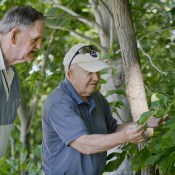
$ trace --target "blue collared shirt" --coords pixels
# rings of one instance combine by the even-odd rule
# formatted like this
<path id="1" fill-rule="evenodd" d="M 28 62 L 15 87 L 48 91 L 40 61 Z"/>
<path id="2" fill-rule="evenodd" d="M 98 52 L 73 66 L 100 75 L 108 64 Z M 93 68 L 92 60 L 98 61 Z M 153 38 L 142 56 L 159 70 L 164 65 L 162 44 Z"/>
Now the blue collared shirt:
<path id="1" fill-rule="evenodd" d="M 49 175 L 100 175 L 103 173 L 106 163 L 106 152 L 96 154 L 86 155 L 79 152 L 73 148 L 69 146 L 69 143 L 73 141 L 83 135 L 92 134 L 106 134 L 114 132 L 117 126 L 116 120 L 112 117 L 111 112 L 109 105 L 107 101 L 99 92 L 95 92 L 89 99 L 88 102 L 84 102 L 80 96 L 77 93 L 69 81 L 65 79 L 48 97 L 44 105 L 42 122 L 43 136 L 42 155 L 44 167 L 44 172 Z"/>

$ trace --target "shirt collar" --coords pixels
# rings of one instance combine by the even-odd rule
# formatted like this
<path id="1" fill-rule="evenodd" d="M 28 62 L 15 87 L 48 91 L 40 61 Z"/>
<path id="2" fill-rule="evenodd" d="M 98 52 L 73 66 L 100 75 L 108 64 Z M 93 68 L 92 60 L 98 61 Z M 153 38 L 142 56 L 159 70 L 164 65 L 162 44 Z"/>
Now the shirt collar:
<path id="1" fill-rule="evenodd" d="M 83 100 L 78 94 L 72 85 L 66 77 L 64 81 L 63 82 L 63 83 L 66 87 L 66 88 L 74 100 L 77 104 L 80 104 L 84 102 Z"/>
<path id="2" fill-rule="evenodd" d="M 64 79 L 63 84 L 66 88 L 76 103 L 79 105 L 83 103 L 84 103 L 83 99 L 81 98 L 72 85 L 66 77 L 65 80 Z M 88 98 L 88 102 L 86 102 L 89 106 L 89 112 L 93 112 L 92 111 L 96 105 L 96 104 L 93 98 L 93 95 Z"/>
<path id="3" fill-rule="evenodd" d="M 4 60 L 1 49 L 0 50 L 0 70 L 2 70 L 6 69 L 5 63 Z"/>

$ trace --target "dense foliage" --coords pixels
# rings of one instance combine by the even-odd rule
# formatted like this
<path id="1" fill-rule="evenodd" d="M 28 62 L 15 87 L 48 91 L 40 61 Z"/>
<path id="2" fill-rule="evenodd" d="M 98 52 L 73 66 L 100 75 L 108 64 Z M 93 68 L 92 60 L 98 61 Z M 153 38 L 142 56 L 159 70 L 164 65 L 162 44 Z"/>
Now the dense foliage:
<path id="1" fill-rule="evenodd" d="M 109 162 L 106 168 L 107 171 L 112 171 L 118 167 L 126 155 L 133 156 L 130 167 L 137 171 L 148 165 L 155 165 L 161 175 L 173 175 L 175 171 L 175 142 L 173 138 L 175 130 L 175 97 L 175 85 L 174 76 L 175 72 L 174 68 L 175 56 L 174 52 L 175 48 L 175 2 L 172 0 L 152 0 L 148 1 L 140 0 L 130 0 L 132 16 L 138 42 L 138 46 L 140 55 L 140 62 L 144 80 L 146 92 L 150 110 L 142 116 L 140 122 L 144 124 L 153 112 L 156 117 L 162 117 L 168 113 L 169 119 L 166 124 L 155 129 L 154 136 L 148 140 L 144 148 L 138 152 L 136 146 L 131 144 L 122 145 L 123 153 L 112 153 L 108 158 L 116 157 L 119 159 Z M 30 129 L 27 133 L 25 142 L 20 141 L 21 133 L 21 123 L 19 118 L 16 119 L 10 142 L 6 156 L 0 160 L 0 175 L 18 175 L 22 172 L 28 171 L 28 175 L 37 175 L 41 174 L 42 165 L 41 158 L 41 145 L 42 141 L 41 118 L 42 106 L 45 98 L 59 83 L 64 78 L 62 62 L 65 53 L 72 45 L 78 42 L 84 42 L 89 43 L 89 41 L 74 32 L 83 34 L 87 37 L 93 38 L 94 41 L 99 42 L 99 38 L 98 34 L 94 28 L 85 25 L 80 22 L 73 16 L 53 6 L 49 0 L 31 0 L 30 2 L 26 0 L 4 0 L 0 2 L 0 17 L 2 17 L 6 10 L 12 6 L 22 4 L 30 5 L 40 10 L 48 17 L 46 29 L 42 47 L 38 53 L 37 58 L 34 62 L 21 64 L 17 66 L 21 81 L 22 105 L 25 107 L 26 115 L 32 112 L 33 116 Z M 57 0 L 56 2 L 65 6 L 73 10 L 78 14 L 89 20 L 94 20 L 94 15 L 88 1 L 72 0 Z M 119 47 L 116 42 L 113 47 L 112 58 L 120 58 L 120 53 L 115 54 Z M 47 26 L 59 24 L 59 29 L 53 29 Z M 115 107 L 122 107 L 122 103 L 115 101 Z M 112 93 L 120 93 L 124 95 L 123 91 L 113 91 Z"/>

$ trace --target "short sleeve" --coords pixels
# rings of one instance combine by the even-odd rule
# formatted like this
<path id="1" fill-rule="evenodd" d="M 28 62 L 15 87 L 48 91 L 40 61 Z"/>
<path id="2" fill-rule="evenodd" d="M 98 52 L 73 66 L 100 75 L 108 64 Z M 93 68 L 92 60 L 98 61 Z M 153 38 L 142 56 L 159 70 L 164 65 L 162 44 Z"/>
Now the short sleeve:
<path id="1" fill-rule="evenodd" d="M 80 116 L 77 108 L 73 105 L 69 103 L 56 103 L 52 105 L 49 112 L 49 119 L 55 131 L 59 136 L 63 142 L 67 145 L 74 140 L 83 135 L 89 134 L 89 133 L 83 121 Z"/>

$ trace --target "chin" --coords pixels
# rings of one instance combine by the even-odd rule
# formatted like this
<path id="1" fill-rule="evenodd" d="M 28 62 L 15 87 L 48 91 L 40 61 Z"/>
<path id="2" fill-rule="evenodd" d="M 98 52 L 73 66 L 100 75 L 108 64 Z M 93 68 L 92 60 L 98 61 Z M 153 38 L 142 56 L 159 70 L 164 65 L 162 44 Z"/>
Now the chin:
<path id="1" fill-rule="evenodd" d="M 36 58 L 34 57 L 33 57 L 29 56 L 31 57 L 26 57 L 25 60 L 30 62 L 34 60 Z"/>
<path id="2" fill-rule="evenodd" d="M 27 60 L 30 62 L 34 61 L 34 59 L 36 58 L 31 58 Z"/>
<path id="3" fill-rule="evenodd" d="M 26 60 L 31 61 L 32 61 L 36 58 L 35 57 L 34 53 L 28 53 L 30 54 L 26 55 Z"/>

